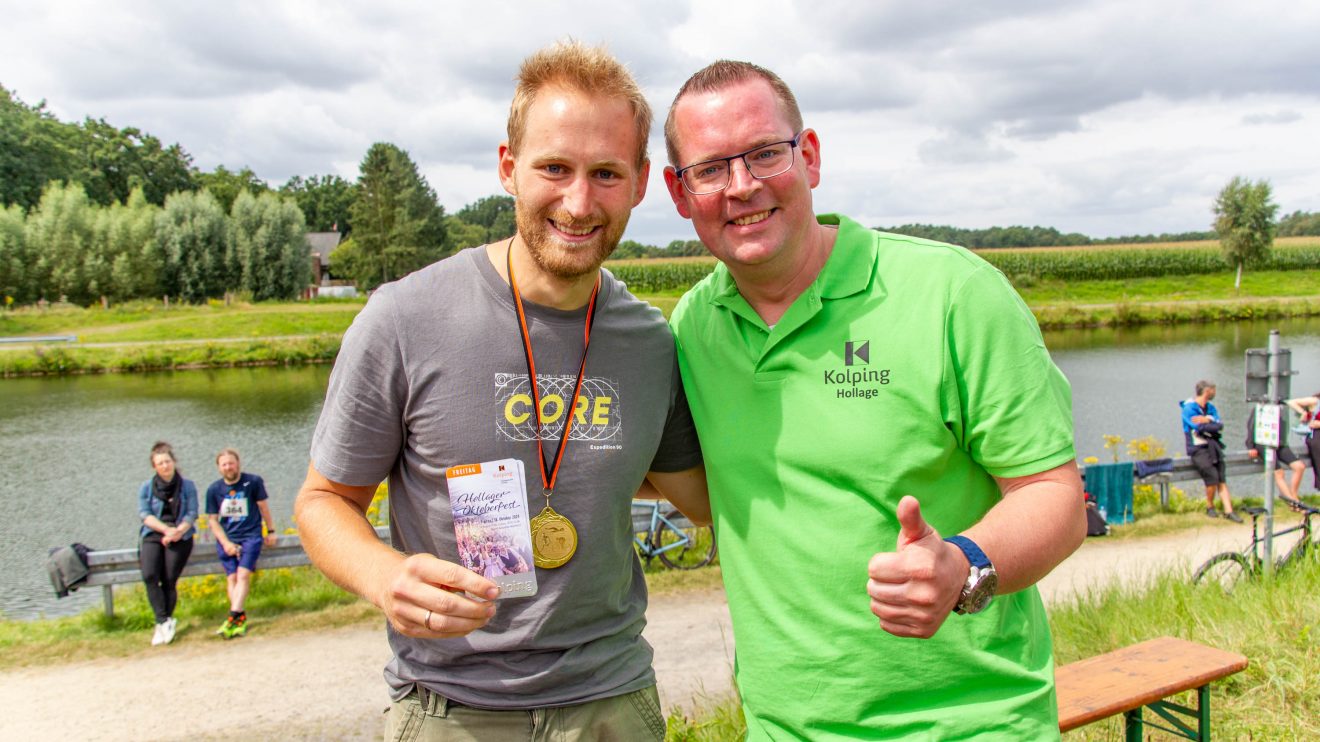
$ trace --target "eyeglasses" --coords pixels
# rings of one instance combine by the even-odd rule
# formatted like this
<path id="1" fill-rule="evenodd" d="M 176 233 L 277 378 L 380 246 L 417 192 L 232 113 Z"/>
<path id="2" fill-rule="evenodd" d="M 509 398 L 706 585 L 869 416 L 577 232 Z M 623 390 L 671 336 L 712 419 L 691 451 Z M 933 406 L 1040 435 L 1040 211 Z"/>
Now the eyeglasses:
<path id="1" fill-rule="evenodd" d="M 694 195 L 706 195 L 725 190 L 731 181 L 732 161 L 741 159 L 749 174 L 758 180 L 776 176 L 788 171 L 794 165 L 794 149 L 798 147 L 802 131 L 791 139 L 764 145 L 732 156 L 705 161 L 681 168 L 676 173 L 687 190 Z"/>

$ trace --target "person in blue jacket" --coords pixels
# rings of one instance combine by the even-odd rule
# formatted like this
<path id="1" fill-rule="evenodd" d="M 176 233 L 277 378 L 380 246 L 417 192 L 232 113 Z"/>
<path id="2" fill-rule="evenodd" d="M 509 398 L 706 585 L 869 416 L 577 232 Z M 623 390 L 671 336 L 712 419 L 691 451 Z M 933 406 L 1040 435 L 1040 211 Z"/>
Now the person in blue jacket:
<path id="1" fill-rule="evenodd" d="M 140 566 L 149 602 L 155 615 L 155 630 L 151 645 L 169 644 L 173 639 L 178 625 L 173 616 L 177 601 L 176 584 L 186 565 L 193 547 L 193 527 L 198 514 L 198 496 L 195 484 L 180 474 L 172 447 L 167 442 L 158 442 L 151 448 L 151 464 L 156 474 L 141 485 L 138 495 L 138 509 L 141 520 Z"/>
<path id="2" fill-rule="evenodd" d="M 1202 380 L 1196 383 L 1194 396 L 1180 403 L 1182 425 L 1185 437 L 1186 451 L 1206 486 L 1207 516 L 1218 517 L 1219 513 L 1215 508 L 1214 494 L 1219 493 L 1225 518 L 1241 524 L 1242 518 L 1233 512 L 1232 502 L 1227 483 L 1224 450 L 1221 440 L 1223 423 L 1213 402 L 1216 392 L 1216 386 L 1212 381 Z"/>

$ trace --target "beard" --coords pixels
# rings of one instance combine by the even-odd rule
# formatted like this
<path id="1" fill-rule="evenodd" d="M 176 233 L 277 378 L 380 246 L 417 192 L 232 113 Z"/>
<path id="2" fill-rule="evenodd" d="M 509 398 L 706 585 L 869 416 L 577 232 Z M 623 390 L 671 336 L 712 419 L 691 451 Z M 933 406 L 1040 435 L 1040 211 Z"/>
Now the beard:
<path id="1" fill-rule="evenodd" d="M 616 248 L 626 228 L 628 213 L 615 223 L 604 216 L 594 216 L 584 219 L 574 219 L 565 214 L 552 212 L 529 213 L 516 201 L 515 206 L 515 219 L 518 233 L 524 241 L 533 260 L 541 270 L 560 279 L 571 280 L 596 272 L 604 261 Z M 577 228 L 599 224 L 599 228 L 588 241 L 572 245 L 563 242 L 551 232 L 547 219 L 568 228 Z"/>

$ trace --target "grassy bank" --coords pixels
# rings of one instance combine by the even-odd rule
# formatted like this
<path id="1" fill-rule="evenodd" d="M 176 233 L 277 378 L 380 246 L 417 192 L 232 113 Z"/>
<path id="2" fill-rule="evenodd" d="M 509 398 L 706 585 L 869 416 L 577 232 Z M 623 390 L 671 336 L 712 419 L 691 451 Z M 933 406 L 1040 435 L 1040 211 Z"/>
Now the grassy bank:
<path id="1" fill-rule="evenodd" d="M 1064 664 L 1167 634 L 1247 655 L 1251 665 L 1243 672 L 1212 685 L 1212 727 L 1216 737 L 1227 739 L 1320 739 L 1320 644 L 1315 639 L 1320 630 L 1320 559 L 1312 559 L 1296 568 L 1279 573 L 1273 582 L 1246 581 L 1228 596 L 1216 587 L 1193 587 L 1185 573 L 1168 573 L 1144 591 L 1116 586 L 1082 596 L 1073 604 L 1050 609 L 1056 664 Z M 735 700 L 713 702 L 692 718 L 679 714 L 670 716 L 668 739 L 683 742 L 722 742 L 742 739 L 746 729 Z M 1124 738 L 1121 715 L 1068 733 L 1065 740 L 1115 740 Z M 1185 706 L 1195 706 L 1194 691 L 1171 699 Z"/>
<path id="2" fill-rule="evenodd" d="M 19 667 L 98 658 L 130 656 L 147 650 L 154 618 L 141 585 L 129 585 L 115 588 L 115 617 L 107 618 L 99 607 L 74 616 L 30 621 L 0 620 L 0 671 Z M 275 636 L 348 625 L 380 622 L 381 614 L 369 603 L 338 588 L 313 567 L 297 567 L 257 571 L 247 605 L 252 632 Z M 175 616 L 180 623 L 176 643 L 215 641 L 214 631 L 227 616 L 228 606 L 223 575 L 188 577 L 179 582 L 179 601 Z M 655 561 L 645 571 L 649 591 L 656 596 L 721 589 L 721 574 L 718 565 L 688 571 L 668 570 Z M 208 544 L 197 548 L 215 548 Z"/>
<path id="3" fill-rule="evenodd" d="M 362 300 L 223 305 L 216 301 L 205 305 L 164 307 L 161 303 L 134 302 L 107 309 L 64 307 L 0 310 L 0 337 L 59 335 L 78 337 L 77 345 L 0 346 L 0 376 L 141 371 L 210 367 L 320 363 L 334 360 L 341 336 L 363 305 Z M 1234 290 L 1232 273 L 1082 281 L 1028 277 L 1019 279 L 1018 289 L 1044 329 L 1143 326 L 1320 316 L 1320 269 L 1247 272 L 1241 290 Z M 659 288 L 641 296 L 669 316 L 688 283 L 678 288 Z M 666 265 L 666 261 L 645 261 L 659 265 L 649 268 L 625 262 L 615 268 L 655 272 Z M 696 266 L 695 272 L 713 259 L 692 258 L 673 262 L 670 266 Z"/>
<path id="4" fill-rule="evenodd" d="M 83 373 L 131 372 L 198 368 L 325 363 L 333 361 L 340 347 L 341 333 L 256 340 L 228 339 L 199 342 L 175 342 L 128 344 L 105 347 L 89 347 L 46 345 L 0 351 L 0 376 L 26 376 Z"/>

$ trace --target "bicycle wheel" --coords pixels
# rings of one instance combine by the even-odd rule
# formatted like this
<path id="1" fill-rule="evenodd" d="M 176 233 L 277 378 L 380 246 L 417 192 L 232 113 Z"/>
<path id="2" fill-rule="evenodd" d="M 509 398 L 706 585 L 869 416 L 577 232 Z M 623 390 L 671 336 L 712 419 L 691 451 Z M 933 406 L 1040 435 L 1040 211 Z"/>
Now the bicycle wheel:
<path id="1" fill-rule="evenodd" d="M 657 555 L 661 561 L 670 568 L 681 569 L 693 569 L 707 565 L 713 560 L 716 554 L 716 546 L 712 528 L 708 526 L 701 527 L 691 526 L 681 529 L 676 529 L 662 522 L 658 534 L 658 545 L 661 550 Z M 670 548 L 664 548 L 679 543 L 683 544 Z"/>
<path id="2" fill-rule="evenodd" d="M 1226 593 L 1231 593 L 1234 587 L 1243 575 L 1250 572 L 1250 568 L 1243 556 L 1235 552 L 1225 552 L 1213 556 L 1199 567 L 1193 574 L 1193 583 L 1199 585 L 1217 584 Z"/>

